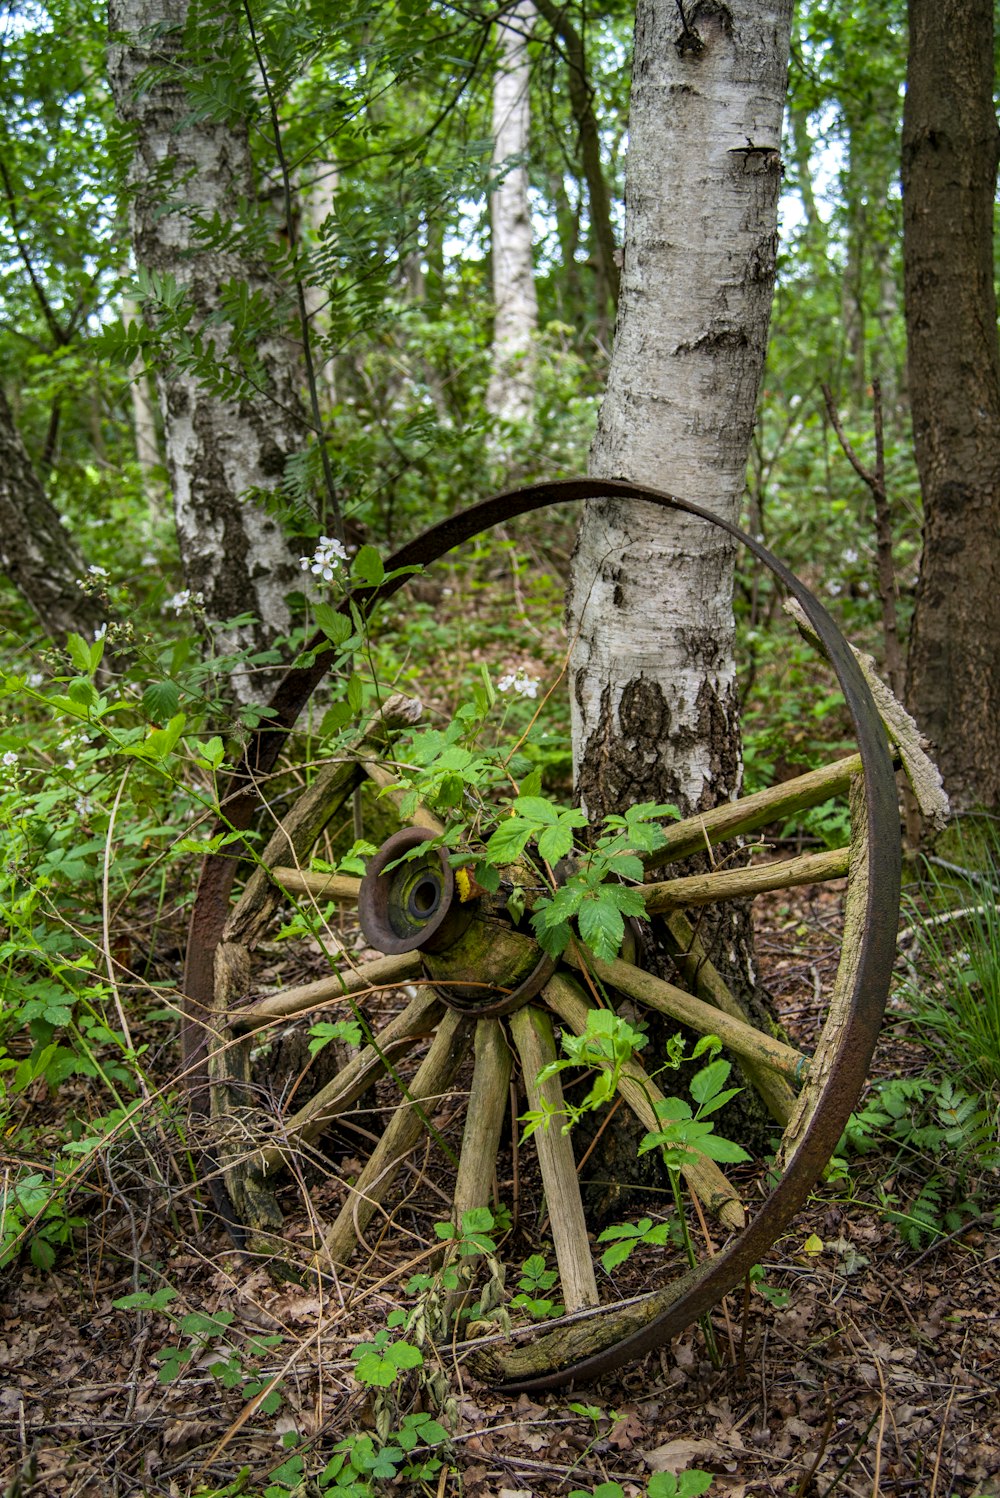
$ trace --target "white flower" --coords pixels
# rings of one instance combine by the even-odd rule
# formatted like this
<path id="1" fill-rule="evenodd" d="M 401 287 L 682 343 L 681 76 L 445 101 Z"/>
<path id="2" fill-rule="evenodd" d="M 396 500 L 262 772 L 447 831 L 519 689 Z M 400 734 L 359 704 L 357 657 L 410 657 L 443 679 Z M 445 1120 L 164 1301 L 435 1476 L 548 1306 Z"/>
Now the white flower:
<path id="1" fill-rule="evenodd" d="M 203 592 L 184 589 L 174 595 L 164 603 L 162 612 L 166 612 L 169 609 L 173 609 L 178 615 L 189 606 L 201 606 L 204 602 Z"/>
<path id="2" fill-rule="evenodd" d="M 2 765 L 7 768 L 12 768 L 18 765 L 19 759 L 17 753 L 13 751 L 6 751 L 2 757 Z"/>
<path id="3" fill-rule="evenodd" d="M 524 666 L 518 666 L 515 671 L 504 676 L 497 683 L 498 692 L 505 693 L 512 690 L 518 694 L 533 699 L 537 697 L 539 685 L 539 680 L 529 676 Z"/>
<path id="4" fill-rule="evenodd" d="M 94 630 L 94 640 L 96 641 L 105 640 L 107 636 L 108 626 L 107 622 L 103 622 L 98 628 Z"/>
<path id="5" fill-rule="evenodd" d="M 843 585 L 839 580 L 833 579 L 827 585 L 827 591 L 830 596 L 837 597 L 843 592 Z"/>
<path id="6" fill-rule="evenodd" d="M 35 672 L 30 674 L 27 678 L 27 685 L 31 688 L 36 689 L 43 685 L 45 679 L 43 673 L 39 672 Z"/>
<path id="7" fill-rule="evenodd" d="M 90 565 L 88 568 L 88 574 L 97 577 L 106 577 L 109 575 L 107 570 L 103 567 L 98 565 Z"/>
<path id="8" fill-rule="evenodd" d="M 323 577 L 327 581 L 331 581 L 337 568 L 344 562 L 348 561 L 347 551 L 339 540 L 321 535 L 313 557 L 300 557 L 300 564 L 303 570 L 308 570 L 314 575 Z"/>
<path id="9" fill-rule="evenodd" d="M 848 547 L 843 553 L 842 560 L 850 566 L 858 561 L 858 552 L 853 548 Z"/>

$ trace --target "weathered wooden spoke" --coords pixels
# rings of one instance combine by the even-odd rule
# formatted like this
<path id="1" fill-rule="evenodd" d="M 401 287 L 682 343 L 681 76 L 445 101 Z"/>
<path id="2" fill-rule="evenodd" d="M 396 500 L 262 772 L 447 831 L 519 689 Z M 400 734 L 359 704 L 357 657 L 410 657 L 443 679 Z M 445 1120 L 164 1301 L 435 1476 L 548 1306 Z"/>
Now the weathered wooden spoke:
<path id="1" fill-rule="evenodd" d="M 435 1187 L 450 1180 L 456 1226 L 474 1208 L 495 1205 L 512 1085 L 519 1087 L 519 1109 L 548 1110 L 556 1120 L 519 1147 L 522 1180 L 534 1150 L 568 1315 L 553 1324 L 457 1345 L 478 1376 L 510 1388 L 541 1389 L 599 1374 L 666 1342 L 740 1283 L 798 1212 L 832 1154 L 865 1078 L 884 1005 L 893 956 L 899 868 L 898 825 L 892 756 L 855 657 L 813 597 L 757 543 L 724 526 L 743 541 L 795 596 L 840 682 L 860 752 L 786 783 L 664 827 L 665 845 L 642 860 L 656 880 L 642 887 L 647 916 L 657 920 L 675 961 L 670 981 L 642 969 L 641 941 L 628 957 L 602 962 L 575 938 L 557 964 L 540 952 L 528 920 L 511 918 L 510 885 L 521 881 L 530 907 L 532 876 L 513 866 L 497 896 L 457 886 L 448 859 L 431 845 L 441 826 L 424 810 L 374 856 L 364 882 L 308 870 L 309 850 L 339 806 L 366 777 L 395 799 L 382 722 L 368 729 L 353 760 L 324 769 L 272 837 L 261 862 L 227 920 L 219 918 L 219 892 L 232 875 L 205 871 L 198 940 L 214 925 L 215 997 L 204 994 L 204 951 L 192 957 L 192 1014 L 207 1014 L 216 1153 L 237 1213 L 273 1250 L 282 1222 L 272 1190 L 283 1166 L 320 1141 L 376 1084 L 385 1130 L 371 1142 L 351 1144 L 361 1169 L 341 1183 L 311 1267 L 342 1275 L 362 1247 L 368 1253 L 399 1231 L 397 1175 L 417 1149 L 439 1162 Z M 720 1244 L 692 1268 L 664 1249 L 663 1284 L 627 1303 L 608 1295 L 577 1174 L 587 1168 L 560 1122 L 566 1103 L 557 1074 L 539 1082 L 540 1071 L 559 1054 L 559 1035 L 582 1035 L 593 1008 L 626 1004 L 631 1015 L 659 1011 L 698 1033 L 717 1035 L 783 1131 L 777 1182 L 762 1201 L 705 1157 L 693 1152 L 682 1173 Z M 846 880 L 844 940 L 821 1034 L 810 1055 L 757 1026 L 703 947 L 698 929 L 705 907 L 831 879 Z M 287 897 L 356 905 L 370 946 L 384 957 L 266 997 L 251 998 L 251 952 Z M 256 1089 L 252 1050 L 272 1026 L 354 1014 L 365 1038 L 313 1098 L 266 1120 Z M 836 797 L 849 800 L 851 838 L 846 847 L 791 858 L 668 877 L 670 865 L 773 825 Z M 580 482 L 518 492 L 454 517 L 390 559 L 393 568 L 434 560 L 460 541 L 528 509 L 615 491 L 703 515 L 696 507 L 631 486 Z M 645 1051 L 617 1072 L 606 1128 L 630 1113 L 645 1131 L 655 1129 L 663 1084 Z M 283 726 L 318 677 L 290 676 L 276 702 Z M 452 1311 L 471 1297 L 476 1256 L 466 1254 Z M 360 608 L 395 590 L 395 583 L 354 597 Z M 461 1137 L 442 1131 L 458 1107 L 466 1111 Z M 262 741 L 255 763 L 273 762 L 274 742 Z M 403 989 L 384 1012 L 379 996 Z"/>

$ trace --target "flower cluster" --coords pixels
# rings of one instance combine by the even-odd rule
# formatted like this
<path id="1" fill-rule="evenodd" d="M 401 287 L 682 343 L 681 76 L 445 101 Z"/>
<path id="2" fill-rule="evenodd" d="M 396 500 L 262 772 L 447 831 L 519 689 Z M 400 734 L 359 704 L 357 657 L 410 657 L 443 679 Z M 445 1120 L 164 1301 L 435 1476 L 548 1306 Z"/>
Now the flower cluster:
<path id="1" fill-rule="evenodd" d="M 339 540 L 322 535 L 319 540 L 313 557 L 300 557 L 301 567 L 315 575 L 331 581 L 337 568 L 348 560 L 347 550 Z"/>
<path id="2" fill-rule="evenodd" d="M 517 694 L 533 699 L 537 697 L 540 680 L 529 676 L 525 667 L 519 665 L 514 671 L 501 677 L 497 683 L 498 692 L 505 693 L 512 690 Z"/>
<path id="3" fill-rule="evenodd" d="M 6 751 L 2 757 L 2 763 L 5 768 L 13 768 L 17 766 L 19 762 L 18 754 L 13 751 Z"/>
<path id="4" fill-rule="evenodd" d="M 179 616 L 187 607 L 200 606 L 204 604 L 203 592 L 184 589 L 174 595 L 163 604 L 163 613 L 172 608 Z"/>

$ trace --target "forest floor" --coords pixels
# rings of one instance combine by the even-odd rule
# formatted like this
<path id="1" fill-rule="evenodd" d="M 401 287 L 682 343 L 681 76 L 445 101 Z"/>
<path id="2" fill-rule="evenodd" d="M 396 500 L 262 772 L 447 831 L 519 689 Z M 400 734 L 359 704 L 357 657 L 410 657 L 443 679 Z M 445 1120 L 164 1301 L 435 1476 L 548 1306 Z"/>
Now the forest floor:
<path id="1" fill-rule="evenodd" d="M 650 1472 L 695 1467 L 714 1474 L 710 1494 L 874 1498 L 992 1498 L 1000 1493 L 1000 1235 L 978 1224 L 919 1251 L 905 1245 L 874 1202 L 892 1164 L 876 1154 L 852 1164 L 850 1175 L 821 1189 L 767 1258 L 766 1295 L 732 1296 L 712 1317 L 722 1366 L 712 1366 L 701 1330 L 688 1330 L 667 1349 L 585 1388 L 538 1397 L 503 1398 L 475 1382 L 447 1353 L 424 1346 L 426 1365 L 385 1392 L 358 1384 L 350 1352 L 381 1329 L 394 1306 L 415 1303 L 406 1283 L 420 1261 L 414 1201 L 429 1195 L 431 1216 L 447 1217 L 447 1182 L 416 1163 L 395 1225 L 342 1284 L 340 1301 L 276 1279 L 240 1253 L 183 1189 L 156 1185 L 154 1173 L 177 1176 L 152 1130 L 146 1151 L 111 1147 L 74 1205 L 80 1220 L 71 1249 L 44 1276 L 25 1260 L 5 1272 L 0 1309 L 0 1491 L 24 1498 L 83 1498 L 234 1493 L 321 1493 L 312 1481 L 344 1438 L 400 1428 L 446 1390 L 452 1437 L 440 1470 L 382 1481 L 377 1491 L 443 1498 L 555 1498 L 617 1481 L 628 1498 L 644 1494 Z M 816 1028 L 819 994 L 836 950 L 837 896 L 783 893 L 766 912 L 758 944 L 767 979 L 791 1036 L 807 1046 Z M 312 1211 L 325 1217 L 336 1168 L 308 1194 L 288 1196 L 289 1236 L 308 1240 Z M 919 1070 L 920 1052 L 892 1025 L 878 1048 L 876 1075 Z M 627 1265 L 617 1291 L 648 1287 L 660 1250 L 647 1250 Z M 124 1296 L 169 1287 L 177 1293 L 166 1311 L 115 1306 Z M 529 1179 L 515 1262 L 534 1248 Z M 280 1373 L 280 1389 L 265 1404 L 247 1397 Z M 437 1359 L 444 1374 L 430 1403 L 426 1377 Z M 189 1361 L 172 1363 L 170 1349 L 191 1349 Z M 180 1316 L 215 1317 L 209 1326 Z"/>

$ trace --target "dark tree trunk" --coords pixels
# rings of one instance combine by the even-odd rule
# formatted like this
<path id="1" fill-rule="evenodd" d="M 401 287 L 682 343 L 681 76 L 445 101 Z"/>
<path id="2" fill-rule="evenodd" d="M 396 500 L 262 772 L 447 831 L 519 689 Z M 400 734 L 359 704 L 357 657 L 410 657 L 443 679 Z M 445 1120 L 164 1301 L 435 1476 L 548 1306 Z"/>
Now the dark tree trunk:
<path id="1" fill-rule="evenodd" d="M 954 805 L 998 807 L 1000 800 L 1000 373 L 993 253 L 993 210 L 1000 141 L 993 99 L 994 52 L 993 0 L 909 0 L 910 46 L 902 148 L 905 289 L 909 380 L 916 457 L 924 499 L 924 546 L 910 648 L 907 701 L 935 752 Z"/>
<path id="2" fill-rule="evenodd" d="M 87 568 L 44 490 L 20 436 L 4 392 L 0 388 L 0 568 L 37 615 L 46 634 L 61 641 L 70 631 L 89 636 L 102 621 L 105 614 L 97 600 L 80 589 L 78 582 Z"/>

